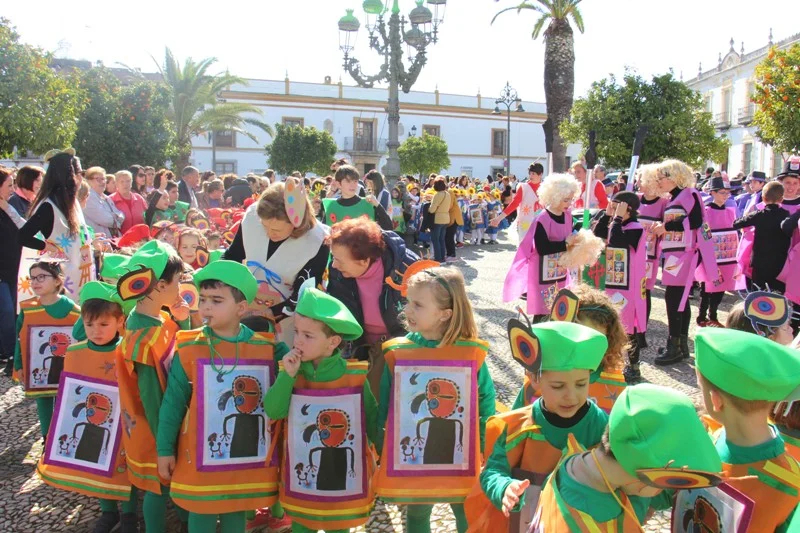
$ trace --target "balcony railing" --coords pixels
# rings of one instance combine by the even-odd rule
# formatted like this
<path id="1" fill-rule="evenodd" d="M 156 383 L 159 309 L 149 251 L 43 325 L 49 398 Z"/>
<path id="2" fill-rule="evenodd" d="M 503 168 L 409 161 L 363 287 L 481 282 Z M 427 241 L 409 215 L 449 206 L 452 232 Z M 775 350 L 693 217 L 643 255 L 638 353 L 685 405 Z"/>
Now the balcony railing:
<path id="1" fill-rule="evenodd" d="M 731 125 L 730 112 L 722 112 L 715 115 L 715 124 L 716 128 L 721 129 L 728 129 Z"/>
<path id="2" fill-rule="evenodd" d="M 738 124 L 743 125 L 749 125 L 752 121 L 755 110 L 755 106 L 751 104 L 744 107 L 738 108 Z"/>
<path id="3" fill-rule="evenodd" d="M 387 140 L 385 138 L 375 139 L 371 137 L 363 137 L 357 136 L 355 137 L 345 137 L 343 149 L 341 150 L 348 151 L 378 153 L 383 153 L 387 151 L 386 144 Z"/>

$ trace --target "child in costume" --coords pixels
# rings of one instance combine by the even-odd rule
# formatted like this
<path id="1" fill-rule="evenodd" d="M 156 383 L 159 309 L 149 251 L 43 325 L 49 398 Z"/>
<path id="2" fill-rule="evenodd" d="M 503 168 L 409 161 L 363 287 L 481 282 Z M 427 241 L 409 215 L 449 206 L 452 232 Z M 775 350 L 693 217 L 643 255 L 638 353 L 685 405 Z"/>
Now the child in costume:
<path id="1" fill-rule="evenodd" d="M 469 218 L 471 225 L 472 245 L 482 244 L 487 244 L 484 238 L 484 234 L 487 224 L 487 219 L 486 206 L 481 193 L 472 196 L 469 208 Z"/>
<path id="2" fill-rule="evenodd" d="M 179 295 L 179 285 L 183 262 L 172 247 L 158 241 L 149 241 L 116 269 L 127 272 L 117 280 L 117 292 L 124 301 L 136 301 L 136 306 L 127 319 L 126 331 L 116 357 L 117 375 L 120 393 L 121 415 L 124 423 L 123 444 L 126 451 L 128 474 L 131 484 L 145 492 L 143 512 L 147 532 L 166 532 L 166 503 L 168 491 L 168 480 L 159 476 L 157 467 L 156 434 L 159 423 L 159 412 L 173 354 L 176 334 L 180 326 L 163 308 L 169 308 L 172 316 L 188 325 L 189 308 Z"/>
<path id="3" fill-rule="evenodd" d="M 717 311 L 726 291 L 734 291 L 736 287 L 736 276 L 737 272 L 736 253 L 739 241 L 738 232 L 732 228 L 736 218 L 735 209 L 727 204 L 731 194 L 730 188 L 722 178 L 712 178 L 709 182 L 709 190 L 711 197 L 711 201 L 705 205 L 706 218 L 714 243 L 716 259 L 723 282 L 717 285 L 705 279 L 705 272 L 699 268 L 696 274 L 697 279 L 701 282 L 701 300 L 698 316 L 696 320 L 698 326 L 723 327 L 718 320 Z M 740 287 L 744 288 L 743 279 Z"/>
<path id="4" fill-rule="evenodd" d="M 767 421 L 774 402 L 790 402 L 800 399 L 797 388 L 800 381 L 800 353 L 759 336 L 740 331 L 704 328 L 696 335 L 696 369 L 705 407 L 710 416 L 724 427 L 714 433 L 715 447 L 722 461 L 725 483 L 719 487 L 678 495 L 674 517 L 683 522 L 684 529 L 690 531 L 691 521 L 698 522 L 697 506 L 701 498 L 708 517 L 701 518 L 703 523 L 717 523 L 720 531 L 741 531 L 764 532 L 795 530 L 798 520 L 792 520 L 799 501 L 800 464 L 787 453 L 779 431 Z"/>
<path id="5" fill-rule="evenodd" d="M 571 436 L 567 453 L 548 480 L 541 494 L 530 531 L 554 532 L 641 531 L 651 509 L 667 509 L 671 507 L 671 490 L 702 487 L 719 483 L 720 460 L 690 399 L 684 394 L 665 387 L 647 384 L 640 384 L 625 389 L 609 415 L 608 425 L 600 447 L 586 452 Z"/>
<path id="6" fill-rule="evenodd" d="M 609 416 L 588 398 L 590 374 L 598 368 L 607 348 L 607 338 L 590 328 L 569 322 L 549 322 L 531 326 L 512 319 L 508 326 L 512 355 L 529 371 L 536 375 L 542 395 L 530 406 L 496 415 L 487 422 L 486 449 L 491 451 L 479 480 L 464 504 L 471 532 L 514 531 L 525 531 L 532 518 L 537 498 L 545 479 L 557 465 L 570 434 L 587 449 L 600 443 Z"/>
<path id="7" fill-rule="evenodd" d="M 556 292 L 570 283 L 568 268 L 561 265 L 559 261 L 572 241 L 572 218 L 570 207 L 580 191 L 580 185 L 574 177 L 568 174 L 553 174 L 547 178 L 539 189 L 539 199 L 546 208 L 539 213 L 534 220 L 531 227 L 521 242 L 505 281 L 503 293 L 503 302 L 510 302 L 527 293 L 527 312 L 537 322 L 544 318 L 551 308 Z"/>
<path id="8" fill-rule="evenodd" d="M 470 228 L 471 223 L 469 219 L 469 199 L 467 196 L 467 191 L 463 189 L 457 189 L 457 202 L 458 206 L 461 211 L 464 223 L 459 226 L 456 233 L 456 242 L 462 244 L 469 243 L 471 237 Z"/>
<path id="9" fill-rule="evenodd" d="M 382 448 L 381 465 L 374 479 L 375 491 L 385 502 L 407 503 L 406 532 L 430 532 L 430 515 L 434 503 L 449 503 L 455 515 L 457 530 L 462 533 L 468 528 L 462 503 L 479 477 L 486 420 L 496 412 L 494 386 L 484 361 L 489 344 L 477 338 L 477 330 L 461 273 L 455 269 L 436 267 L 423 270 L 410 277 L 407 284 L 407 304 L 404 310 L 409 335 L 383 343 L 386 365 L 381 381 L 378 424 L 386 430 Z"/>
<path id="10" fill-rule="evenodd" d="M 17 380 L 22 383 L 27 398 L 36 398 L 37 412 L 42 436 L 46 440 L 53 414 L 54 402 L 68 347 L 73 343 L 72 330 L 80 316 L 80 308 L 66 296 L 61 294 L 65 282 L 60 263 L 44 262 L 36 262 L 31 265 L 29 272 L 30 276 L 28 282 L 36 297 L 20 302 L 20 310 L 17 320 L 17 341 L 14 358 L 14 369 Z"/>
<path id="11" fill-rule="evenodd" d="M 370 195 L 368 199 L 358 196 L 359 182 L 361 177 L 357 169 L 350 165 L 342 165 L 335 171 L 334 180 L 340 185 L 341 193 L 340 198 L 326 198 L 322 200 L 321 219 L 326 225 L 331 226 L 337 222 L 350 218 L 357 218 L 361 216 L 366 216 L 371 220 L 376 221 L 385 231 L 393 231 L 392 219 L 374 196 Z"/>
<path id="12" fill-rule="evenodd" d="M 342 360 L 339 346 L 343 340 L 353 340 L 362 336 L 362 329 L 348 309 L 338 300 L 314 288 L 308 288 L 303 291 L 296 308 L 294 347 L 282 360 L 283 368 L 264 400 L 265 411 L 271 420 L 287 419 L 284 434 L 280 502 L 293 520 L 292 531 L 296 533 L 315 532 L 320 529 L 330 532 L 346 532 L 367 522 L 374 500 L 370 481 L 376 465 L 371 446 L 377 442 L 377 404 L 366 378 L 367 362 Z"/>
<path id="13" fill-rule="evenodd" d="M 99 499 L 101 514 L 93 529 L 93 533 L 108 533 L 120 523 L 122 533 L 134 533 L 138 531 L 137 493 L 128 478 L 124 448 L 121 444 L 122 421 L 115 365 L 124 325 L 122 302 L 113 285 L 91 280 L 81 289 L 81 315 L 87 339 L 69 346 L 64 362 L 63 379 L 59 388 L 59 400 L 47 447 L 39 462 L 37 471 L 44 482 L 59 489 L 75 492 Z M 122 514 L 117 509 L 121 502 Z"/>
<path id="14" fill-rule="evenodd" d="M 180 257 L 188 268 L 186 269 L 196 270 L 205 266 L 208 262 L 208 254 L 207 243 L 200 230 L 192 228 L 186 228 L 181 231 L 178 237 L 177 250 Z"/>
<path id="15" fill-rule="evenodd" d="M 652 306 L 651 301 L 651 292 L 654 288 L 658 277 L 658 238 L 653 232 L 654 225 L 663 220 L 667 199 L 659 193 L 657 178 L 657 164 L 642 165 L 640 169 L 639 191 L 641 192 L 638 221 L 644 227 L 646 234 L 646 248 L 647 256 L 646 273 L 647 277 L 646 288 L 646 310 L 648 323 Z M 647 346 L 644 333 L 640 338 L 641 347 Z"/>
<path id="16" fill-rule="evenodd" d="M 151 237 L 174 247 L 176 246 L 175 223 L 170 220 L 163 220 L 153 224 L 151 230 Z"/>
<path id="17" fill-rule="evenodd" d="M 157 440 L 158 472 L 162 479 L 171 480 L 171 495 L 176 504 L 189 512 L 188 523 L 190 533 L 216 532 L 219 518 L 222 533 L 243 533 L 246 525 L 246 511 L 271 505 L 277 501 L 278 463 L 271 423 L 263 411 L 264 395 L 273 382 L 275 353 L 286 353 L 271 334 L 255 333 L 239 322 L 258 291 L 257 281 L 245 265 L 220 259 L 195 273 L 194 281 L 200 292 L 199 308 L 205 326 L 201 329 L 177 332 L 177 347 L 171 366 L 168 383 L 160 410 Z"/>

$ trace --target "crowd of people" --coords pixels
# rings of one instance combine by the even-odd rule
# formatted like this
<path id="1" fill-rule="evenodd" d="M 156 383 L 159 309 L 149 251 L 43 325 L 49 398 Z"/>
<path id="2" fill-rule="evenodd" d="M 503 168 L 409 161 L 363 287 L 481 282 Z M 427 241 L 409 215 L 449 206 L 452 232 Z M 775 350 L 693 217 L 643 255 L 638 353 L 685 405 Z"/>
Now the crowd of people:
<path id="1" fill-rule="evenodd" d="M 677 159 L 641 166 L 631 178 L 575 162 L 568 173 L 545 176 L 542 164 L 532 163 L 526 180 L 510 176 L 404 176 L 391 185 L 374 169 L 364 176 L 344 159 L 333 163 L 330 177 L 221 175 L 190 166 L 174 171 L 138 165 L 110 174 L 97 165 L 84 170 L 74 149 L 48 152 L 47 167 L 0 168 L 0 221 L 7 245 L 0 259 L 0 352 L 7 370 L 35 403 L 44 446 L 35 470 L 47 485 L 100 500 L 95 532 L 168 531 L 167 506 L 172 501 L 184 532 L 343 531 L 366 524 L 377 498 L 404 507 L 406 532 L 430 532 L 433 503 L 450 504 L 458 532 L 640 531 L 654 510 L 673 509 L 673 531 L 793 531 L 800 490 L 800 364 L 793 307 L 800 304 L 800 158 L 792 157 L 774 181 L 755 171 L 741 184 L 709 169 L 705 181 Z M 481 339 L 456 253 L 462 246 L 491 246 L 515 222 L 519 241 L 501 298 L 522 304 L 527 312 L 507 323 L 511 354 L 526 376 L 513 406 L 499 404 L 488 366 L 489 343 Z M 704 406 L 702 418 L 682 391 L 641 382 L 640 363 L 655 285 L 663 286 L 670 334 L 654 364 L 673 365 L 689 360 L 690 295 L 701 289 L 694 361 Z M 722 325 L 717 312 L 725 293 L 743 293 Z"/>

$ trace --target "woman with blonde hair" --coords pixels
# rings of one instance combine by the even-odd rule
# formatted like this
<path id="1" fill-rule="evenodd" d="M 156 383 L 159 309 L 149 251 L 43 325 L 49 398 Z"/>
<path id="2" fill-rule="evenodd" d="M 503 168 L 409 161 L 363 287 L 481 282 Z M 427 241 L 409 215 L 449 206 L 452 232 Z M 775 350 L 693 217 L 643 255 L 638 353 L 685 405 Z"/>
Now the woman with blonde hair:
<path id="1" fill-rule="evenodd" d="M 694 188 L 695 177 L 692 169 L 680 160 L 668 159 L 659 164 L 655 171 L 660 192 L 669 194 L 662 221 L 652 225 L 653 234 L 660 239 L 660 255 L 662 262 L 662 284 L 665 288 L 665 299 L 667 312 L 669 335 L 666 346 L 655 360 L 656 365 L 666 366 L 689 358 L 688 331 L 691 320 L 691 308 L 688 304 L 688 295 L 695 278 L 695 271 L 700 264 L 706 279 L 717 280 L 719 276 L 713 242 L 703 229 L 706 222 L 704 204 L 700 193 Z"/>
<path id="2" fill-rule="evenodd" d="M 646 317 L 648 322 L 652 306 L 651 301 L 651 293 L 657 280 L 658 266 L 658 239 L 653 232 L 654 225 L 662 221 L 667 200 L 667 196 L 660 192 L 658 181 L 657 164 L 649 164 L 641 166 L 637 173 L 640 202 L 638 221 L 644 227 L 646 234 L 646 253 L 647 257 L 646 274 Z M 647 346 L 645 341 L 642 346 Z"/>
<path id="3" fill-rule="evenodd" d="M 527 294 L 527 311 L 537 323 L 549 314 L 553 299 L 558 290 L 568 285 L 570 281 L 567 268 L 560 263 L 560 259 L 572 242 L 572 217 L 570 209 L 580 192 L 580 185 L 573 175 L 566 174 L 551 174 L 544 182 L 538 190 L 539 202 L 545 207 L 534 220 L 519 247 L 505 281 L 503 296 L 504 302 L 508 302 Z"/>

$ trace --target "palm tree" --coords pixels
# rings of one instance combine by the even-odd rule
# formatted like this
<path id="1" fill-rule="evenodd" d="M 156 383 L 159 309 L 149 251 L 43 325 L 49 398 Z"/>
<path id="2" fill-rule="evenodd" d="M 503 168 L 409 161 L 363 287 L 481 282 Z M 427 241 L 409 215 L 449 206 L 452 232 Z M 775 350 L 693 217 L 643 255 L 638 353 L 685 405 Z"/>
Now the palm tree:
<path id="1" fill-rule="evenodd" d="M 518 14 L 524 9 L 532 10 L 538 13 L 539 17 L 533 29 L 532 38 L 537 39 L 547 23 L 544 33 L 545 43 L 544 80 L 547 114 L 553 125 L 553 171 L 562 172 L 566 170 L 566 147 L 559 132 L 559 125 L 569 118 L 573 103 L 574 81 L 574 65 L 575 59 L 573 31 L 569 21 L 570 17 L 580 32 L 584 33 L 584 24 L 578 5 L 582 0 L 525 0 L 517 6 L 504 9 L 496 14 L 491 23 L 501 14 L 507 11 L 516 10 Z"/>
<path id="2" fill-rule="evenodd" d="M 164 82 L 171 91 L 171 101 L 169 111 L 169 117 L 174 125 L 176 142 L 175 167 L 179 170 L 188 164 L 192 148 L 191 141 L 194 136 L 227 130 L 244 135 L 258 143 L 258 138 L 244 128 L 248 125 L 254 125 L 273 136 L 272 127 L 251 115 L 262 115 L 261 109 L 251 104 L 226 102 L 220 98 L 220 93 L 235 84 L 246 85 L 246 80 L 228 73 L 214 75 L 208 74 L 209 68 L 216 62 L 216 58 L 207 58 L 197 62 L 188 57 L 181 67 L 169 48 L 166 49 L 163 67 L 156 62 Z"/>

